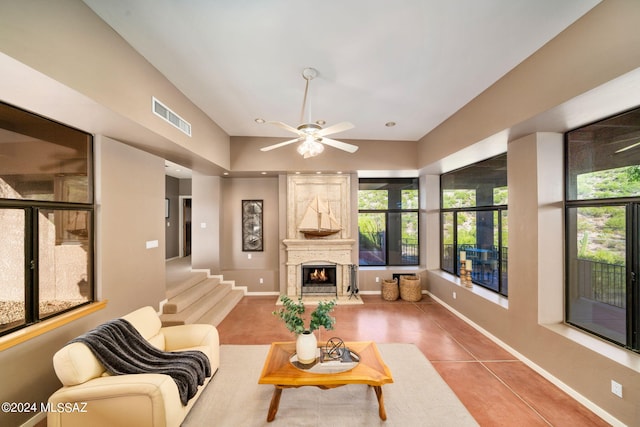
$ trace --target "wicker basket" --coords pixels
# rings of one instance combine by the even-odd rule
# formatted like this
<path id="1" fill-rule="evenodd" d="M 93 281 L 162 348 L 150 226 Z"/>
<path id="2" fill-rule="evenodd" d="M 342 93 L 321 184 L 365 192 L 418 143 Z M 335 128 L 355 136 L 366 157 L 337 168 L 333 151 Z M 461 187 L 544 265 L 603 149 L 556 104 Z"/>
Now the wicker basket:
<path id="1" fill-rule="evenodd" d="M 400 281 L 399 290 L 401 299 L 405 301 L 409 301 L 414 302 L 422 300 L 422 291 L 420 281 L 420 276 L 404 276 L 400 276 Z"/>
<path id="2" fill-rule="evenodd" d="M 387 280 L 389 279 L 384 279 L 382 283 L 381 292 L 383 299 L 387 301 L 396 301 L 399 297 L 399 292 L 398 283 L 397 279 Z"/>

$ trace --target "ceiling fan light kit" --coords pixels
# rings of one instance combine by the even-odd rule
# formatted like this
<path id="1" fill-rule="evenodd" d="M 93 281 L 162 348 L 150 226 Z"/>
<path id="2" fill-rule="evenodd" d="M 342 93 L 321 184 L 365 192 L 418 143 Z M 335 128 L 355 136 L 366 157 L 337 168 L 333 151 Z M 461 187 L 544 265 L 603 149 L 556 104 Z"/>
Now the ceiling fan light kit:
<path id="1" fill-rule="evenodd" d="M 298 153 L 302 155 L 305 158 L 313 157 L 323 152 L 325 147 L 319 142 L 313 139 L 313 137 L 309 136 L 299 145 L 297 149 Z"/>
<path id="2" fill-rule="evenodd" d="M 319 120 L 313 123 L 310 116 L 305 124 L 304 122 L 305 112 L 307 109 L 307 98 L 309 86 L 309 82 L 317 76 L 318 72 L 313 68 L 305 68 L 302 72 L 302 76 L 306 81 L 300 121 L 302 123 L 296 127 L 290 126 L 282 122 L 266 122 L 279 127 L 298 135 L 298 138 L 261 148 L 261 151 L 265 152 L 291 144 L 301 142 L 297 149 L 298 153 L 302 155 L 305 159 L 316 156 L 324 151 L 324 145 L 328 145 L 350 153 L 353 153 L 358 150 L 357 146 L 328 138 L 325 136 L 335 133 L 345 131 L 354 127 L 350 122 L 343 122 L 323 129 L 324 120 Z"/>

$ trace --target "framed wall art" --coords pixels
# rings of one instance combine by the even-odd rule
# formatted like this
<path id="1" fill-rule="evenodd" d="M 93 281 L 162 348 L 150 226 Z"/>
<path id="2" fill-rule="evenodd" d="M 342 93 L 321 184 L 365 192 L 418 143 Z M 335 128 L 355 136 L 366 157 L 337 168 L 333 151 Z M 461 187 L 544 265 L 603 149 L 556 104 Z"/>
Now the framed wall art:
<path id="1" fill-rule="evenodd" d="M 245 252 L 256 252 L 263 251 L 263 200 L 242 200 L 242 250 Z"/>

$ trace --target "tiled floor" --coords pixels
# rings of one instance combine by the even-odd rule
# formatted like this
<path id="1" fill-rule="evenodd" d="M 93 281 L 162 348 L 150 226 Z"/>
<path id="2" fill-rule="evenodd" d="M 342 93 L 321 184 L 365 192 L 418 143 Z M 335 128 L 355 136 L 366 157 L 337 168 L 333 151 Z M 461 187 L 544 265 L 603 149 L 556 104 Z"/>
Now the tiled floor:
<path id="1" fill-rule="evenodd" d="M 382 343 L 402 342 L 413 343 L 422 351 L 481 426 L 607 426 L 605 422 L 497 345 L 428 297 L 417 303 L 400 301 L 390 302 L 382 300 L 380 296 L 365 295 L 363 305 L 340 305 L 333 311 L 337 321 L 334 331 L 321 330 L 318 337 L 320 341 L 336 336 L 346 340 L 372 340 Z M 274 341 L 286 341 L 294 339 L 280 321 L 271 314 L 276 308 L 277 296 L 244 298 L 218 327 L 222 344 L 268 344 Z"/>

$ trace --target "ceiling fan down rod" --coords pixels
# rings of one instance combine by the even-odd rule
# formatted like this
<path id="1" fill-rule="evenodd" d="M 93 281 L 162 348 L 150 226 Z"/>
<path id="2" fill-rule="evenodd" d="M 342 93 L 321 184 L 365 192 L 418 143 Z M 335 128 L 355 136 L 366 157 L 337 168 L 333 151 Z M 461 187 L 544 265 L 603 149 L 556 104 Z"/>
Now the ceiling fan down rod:
<path id="1" fill-rule="evenodd" d="M 305 68 L 302 73 L 303 78 L 306 80 L 305 89 L 302 107 L 300 121 L 301 124 L 304 124 L 305 110 L 307 105 L 307 101 L 309 89 L 309 81 L 316 77 L 318 73 L 314 68 Z M 308 121 L 305 123 L 311 123 L 311 112 L 310 106 L 308 110 L 309 114 Z"/>

